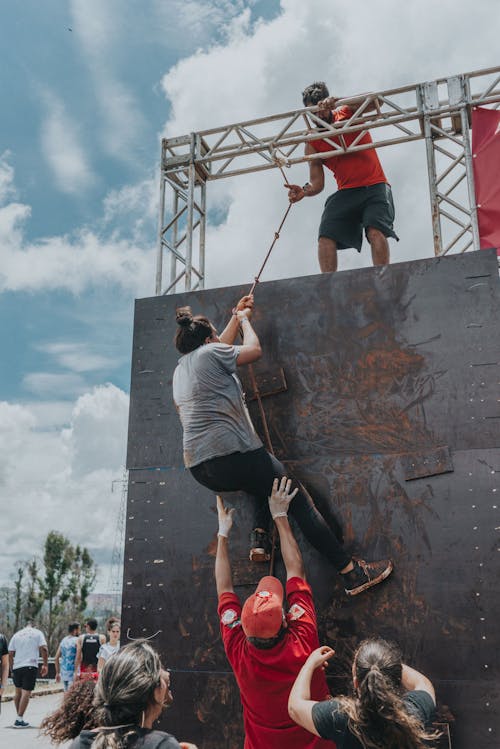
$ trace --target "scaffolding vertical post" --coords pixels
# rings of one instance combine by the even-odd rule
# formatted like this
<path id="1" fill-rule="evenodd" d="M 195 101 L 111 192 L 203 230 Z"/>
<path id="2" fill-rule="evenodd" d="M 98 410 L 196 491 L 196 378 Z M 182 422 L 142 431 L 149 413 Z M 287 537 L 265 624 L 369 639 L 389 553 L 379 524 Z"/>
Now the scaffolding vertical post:
<path id="1" fill-rule="evenodd" d="M 460 110 L 462 134 L 464 147 L 465 165 L 470 212 L 471 229 L 473 240 L 473 246 L 475 250 L 480 250 L 480 241 L 477 210 L 477 206 L 472 158 L 472 152 L 470 139 L 469 124 L 467 101 L 470 101 L 470 88 L 468 80 L 461 76 L 462 86 L 462 105 Z"/>
<path id="2" fill-rule="evenodd" d="M 194 163 L 195 155 L 195 133 L 191 133 L 191 156 L 188 171 L 187 213 L 186 240 L 185 289 L 189 291 L 192 287 L 192 262 L 194 215 L 194 204 L 195 190 L 196 172 Z"/>
<path id="3" fill-rule="evenodd" d="M 201 189 L 200 208 L 201 212 L 200 219 L 199 242 L 199 271 L 201 276 L 199 284 L 199 288 L 202 289 L 205 287 L 205 253 L 206 231 L 206 181 L 201 182 Z"/>
<path id="4" fill-rule="evenodd" d="M 178 221 L 174 220 L 172 227 L 172 245 L 173 251 L 170 252 L 170 285 L 174 284 L 177 274 L 177 256 L 176 254 L 178 246 Z M 177 217 L 179 209 L 179 192 L 177 188 L 174 188 L 173 195 L 172 208 L 174 217 Z"/>
<path id="5" fill-rule="evenodd" d="M 155 294 L 160 296 L 162 287 L 163 250 L 164 244 L 164 228 L 165 202 L 165 176 L 163 166 L 163 153 L 162 156 L 162 162 L 160 170 L 160 187 L 159 210 L 158 220 L 157 241 L 156 281 L 155 286 Z"/>
<path id="6" fill-rule="evenodd" d="M 434 252 L 435 256 L 439 256 L 442 252 L 442 240 L 439 204 L 437 173 L 435 154 L 431 124 L 431 112 L 439 106 L 439 102 L 437 92 L 437 86 L 433 82 L 421 84 L 417 87 L 417 93 L 418 105 L 423 117 L 423 131 L 425 142 L 431 209 L 431 216 L 433 239 Z"/>

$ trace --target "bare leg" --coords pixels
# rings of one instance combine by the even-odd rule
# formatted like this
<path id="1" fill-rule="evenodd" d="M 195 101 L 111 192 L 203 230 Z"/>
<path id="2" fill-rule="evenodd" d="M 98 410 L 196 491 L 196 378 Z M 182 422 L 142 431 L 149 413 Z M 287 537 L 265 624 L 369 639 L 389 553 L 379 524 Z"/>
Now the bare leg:
<path id="1" fill-rule="evenodd" d="M 22 693 L 19 706 L 18 707 L 18 713 L 19 717 L 23 717 L 30 700 L 31 692 L 26 690 L 22 690 Z"/>
<path id="2" fill-rule="evenodd" d="M 390 262 L 390 254 L 388 241 L 384 234 L 379 230 L 372 227 L 367 227 L 367 237 L 371 246 L 373 266 L 384 265 L 388 265 Z"/>
<path id="3" fill-rule="evenodd" d="M 337 269 L 337 247 L 335 241 L 326 237 L 320 237 L 318 241 L 318 258 L 321 272 L 335 272 Z"/>
<path id="4" fill-rule="evenodd" d="M 18 715 L 19 713 L 19 708 L 21 700 L 22 693 L 21 689 L 16 687 L 15 692 L 14 698 L 14 702 L 17 713 Z"/>

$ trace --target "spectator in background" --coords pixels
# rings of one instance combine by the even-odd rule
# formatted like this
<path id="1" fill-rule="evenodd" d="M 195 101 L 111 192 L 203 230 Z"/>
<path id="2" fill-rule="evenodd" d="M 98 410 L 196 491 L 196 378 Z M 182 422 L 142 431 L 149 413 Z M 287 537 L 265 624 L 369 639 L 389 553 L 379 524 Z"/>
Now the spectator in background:
<path id="1" fill-rule="evenodd" d="M 101 646 L 98 655 L 98 672 L 101 672 L 108 658 L 120 649 L 120 624 L 118 620 L 114 619 L 110 619 L 108 622 L 108 633 L 109 641 Z"/>
<path id="2" fill-rule="evenodd" d="M 55 667 L 56 673 L 55 677 L 57 682 L 62 681 L 65 692 L 73 682 L 74 678 L 75 664 L 78 638 L 80 635 L 80 624 L 76 622 L 68 624 L 68 635 L 61 640 L 55 655 Z"/>
<path id="3" fill-rule="evenodd" d="M 173 736 L 165 732 L 153 730 L 153 724 L 174 700 L 170 688 L 170 674 L 162 666 L 159 656 L 146 640 L 138 640 L 124 647 L 106 663 L 95 688 L 94 704 L 95 712 L 92 717 L 95 726 L 93 730 L 83 730 L 70 746 L 70 749 L 87 749 L 94 744 L 101 749 L 115 749 L 120 746 L 129 749 L 197 749 L 193 744 L 183 742 L 179 743 Z"/>
<path id="4" fill-rule="evenodd" d="M 75 678 L 88 679 L 97 678 L 97 673 L 98 655 L 101 645 L 105 644 L 106 640 L 105 636 L 97 632 L 97 619 L 91 618 L 86 621 L 85 626 L 86 633 L 78 638 L 74 672 Z"/>
<path id="5" fill-rule="evenodd" d="M 24 728 L 29 727 L 29 723 L 24 720 L 24 715 L 36 682 L 39 658 L 41 655 L 43 663 L 40 673 L 43 679 L 48 673 L 48 653 L 47 644 L 44 634 L 38 629 L 34 627 L 32 621 L 28 620 L 25 627 L 14 634 L 8 645 L 10 665 L 12 672 L 15 689 L 14 701 L 17 712 L 17 716 L 14 724 L 14 728 Z"/>
<path id="6" fill-rule="evenodd" d="M 115 616 L 112 616 L 107 619 L 105 624 L 106 632 L 109 632 L 110 628 L 111 628 L 112 624 L 116 623 L 120 624 L 120 618 Z"/>
<path id="7" fill-rule="evenodd" d="M 0 704 L 7 685 L 9 670 L 9 660 L 7 640 L 3 634 L 0 634 Z"/>
<path id="8" fill-rule="evenodd" d="M 93 714 L 94 710 L 93 701 L 96 681 L 91 680 L 73 682 L 65 694 L 61 705 L 55 712 L 45 718 L 40 725 L 41 732 L 50 738 L 53 744 L 61 744 L 77 737 L 84 729 L 88 729 L 94 726 Z"/>

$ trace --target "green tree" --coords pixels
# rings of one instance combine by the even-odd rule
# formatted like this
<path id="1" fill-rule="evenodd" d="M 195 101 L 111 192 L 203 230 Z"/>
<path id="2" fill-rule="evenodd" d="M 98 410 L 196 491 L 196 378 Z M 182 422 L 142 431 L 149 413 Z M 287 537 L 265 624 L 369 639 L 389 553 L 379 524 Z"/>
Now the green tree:
<path id="1" fill-rule="evenodd" d="M 96 578 L 96 566 L 86 547 L 82 548 L 75 546 L 69 581 L 70 601 L 72 609 L 76 615 L 82 614 L 86 608 L 88 597 L 93 588 Z"/>
<path id="2" fill-rule="evenodd" d="M 50 531 L 45 539 L 43 562 L 44 567 L 43 574 L 38 579 L 39 594 L 45 604 L 47 617 L 47 630 L 46 634 L 48 642 L 51 642 L 55 627 L 67 601 L 70 596 L 69 581 L 69 576 L 75 552 L 68 539 L 56 531 Z"/>
<path id="3" fill-rule="evenodd" d="M 87 548 L 72 545 L 69 539 L 57 531 L 49 531 L 44 543 L 42 560 L 35 557 L 27 562 L 17 562 L 15 570 L 14 587 L 2 594 L 5 610 L 13 610 L 13 631 L 22 627 L 26 618 L 36 620 L 45 632 L 51 654 L 55 651 L 57 644 L 69 621 L 81 618 L 86 608 L 89 595 L 92 591 L 96 578 L 96 565 Z"/>
<path id="4" fill-rule="evenodd" d="M 44 603 L 44 598 L 39 588 L 39 567 L 37 559 L 35 558 L 26 563 L 26 568 L 28 584 L 24 609 L 24 619 L 28 618 L 33 620 L 37 619 Z"/>
<path id="5" fill-rule="evenodd" d="M 14 582 L 14 632 L 19 628 L 21 618 L 23 602 L 23 580 L 27 566 L 22 562 L 18 562 L 16 565 L 16 574 Z"/>

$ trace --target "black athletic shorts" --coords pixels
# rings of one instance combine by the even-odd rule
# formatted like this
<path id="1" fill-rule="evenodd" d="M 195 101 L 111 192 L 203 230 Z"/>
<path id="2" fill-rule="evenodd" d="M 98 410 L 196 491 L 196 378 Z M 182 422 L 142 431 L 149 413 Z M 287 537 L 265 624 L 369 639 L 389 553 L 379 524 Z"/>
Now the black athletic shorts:
<path id="1" fill-rule="evenodd" d="M 361 249 L 363 229 L 370 227 L 380 230 L 385 236 L 399 240 L 393 228 L 393 223 L 395 214 L 391 188 L 387 183 L 379 183 L 371 186 L 341 189 L 327 198 L 320 224 L 318 236 L 330 238 L 335 241 L 338 249 L 356 248 L 360 253 Z"/>
<path id="2" fill-rule="evenodd" d="M 33 691 L 35 685 L 38 672 L 38 667 L 21 667 L 12 670 L 13 681 L 16 688 L 28 691 Z"/>

